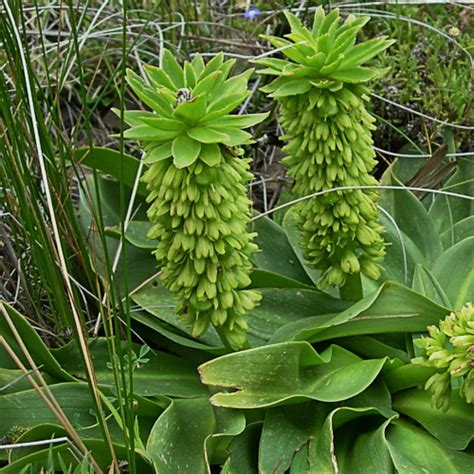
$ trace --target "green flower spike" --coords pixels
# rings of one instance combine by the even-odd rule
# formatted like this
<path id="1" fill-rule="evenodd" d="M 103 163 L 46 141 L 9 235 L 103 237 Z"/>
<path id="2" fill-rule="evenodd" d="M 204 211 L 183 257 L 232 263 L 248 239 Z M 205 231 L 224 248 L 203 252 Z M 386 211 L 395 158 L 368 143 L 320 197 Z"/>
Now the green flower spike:
<path id="1" fill-rule="evenodd" d="M 244 288 L 250 284 L 251 256 L 258 248 L 252 241 L 255 235 L 246 231 L 250 216 L 251 201 L 247 197 L 246 182 L 253 177 L 249 172 L 249 160 L 242 158 L 242 149 L 238 146 L 251 143 L 251 135 L 241 129 L 255 125 L 265 118 L 267 114 L 230 115 L 248 96 L 247 83 L 252 70 L 228 79 L 229 73 L 235 61 L 224 61 L 221 53 L 206 64 L 199 54 L 181 67 L 170 52 L 165 49 L 161 68 L 146 66 L 149 85 L 133 72 L 128 70 L 127 81 L 137 95 L 152 111 L 127 111 L 124 119 L 132 127 L 125 132 L 125 138 L 142 140 L 145 153 L 144 161 L 149 167 L 143 178 L 149 190 L 148 200 L 151 204 L 147 215 L 153 224 L 148 237 L 159 241 L 155 255 L 162 264 L 161 282 L 179 298 L 176 310 L 192 328 L 193 337 L 200 337 L 211 324 L 215 326 L 225 343 L 235 349 L 242 347 L 246 339 L 247 325 L 244 315 L 255 307 L 261 297 L 258 292 Z"/>
<path id="2" fill-rule="evenodd" d="M 294 179 L 294 193 L 303 196 L 337 187 L 377 185 L 377 181 L 369 174 L 376 164 L 371 132 L 374 128 L 374 119 L 365 108 L 369 90 L 364 83 L 381 75 L 387 71 L 361 66 L 394 43 L 381 37 L 355 44 L 357 34 L 370 18 L 350 16 L 341 25 L 338 9 L 332 10 L 326 17 L 323 8 L 316 10 L 312 31 L 306 29 L 292 13 L 285 13 L 292 30 L 287 40 L 276 37 L 265 37 L 274 46 L 280 49 L 285 59 L 262 59 L 255 62 L 266 67 L 258 73 L 278 76 L 261 90 L 280 101 L 280 122 L 285 134 L 281 139 L 289 141 L 283 150 L 289 155 L 283 160 L 288 166 L 288 172 Z M 357 275 L 361 272 L 371 279 L 379 279 L 381 267 L 378 263 L 384 256 L 383 228 L 379 225 L 375 190 L 347 190 L 332 192 L 298 204 L 298 220 L 302 234 L 305 257 L 310 265 L 323 271 L 320 281 L 321 286 L 344 286 L 349 275 Z"/>
<path id="3" fill-rule="evenodd" d="M 461 310 L 452 313 L 439 323 L 439 327 L 431 326 L 427 328 L 429 335 L 415 340 L 415 344 L 422 349 L 422 356 L 412 360 L 413 363 L 439 369 L 439 373 L 434 374 L 427 382 L 425 388 L 432 393 L 432 399 L 435 406 L 445 411 L 449 408 L 451 387 L 451 383 L 460 380 L 460 395 L 465 398 L 468 403 L 474 403 L 474 308 L 473 303 L 467 303 Z"/>

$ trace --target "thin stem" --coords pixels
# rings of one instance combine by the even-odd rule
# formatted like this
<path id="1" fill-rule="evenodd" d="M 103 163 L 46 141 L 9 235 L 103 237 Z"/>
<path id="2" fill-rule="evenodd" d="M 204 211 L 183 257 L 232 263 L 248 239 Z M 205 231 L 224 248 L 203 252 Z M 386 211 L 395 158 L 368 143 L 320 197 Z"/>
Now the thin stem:
<path id="1" fill-rule="evenodd" d="M 360 273 L 353 274 L 349 274 L 344 285 L 340 289 L 340 293 L 341 299 L 349 301 L 360 301 L 363 297 L 363 292 L 361 278 Z"/>

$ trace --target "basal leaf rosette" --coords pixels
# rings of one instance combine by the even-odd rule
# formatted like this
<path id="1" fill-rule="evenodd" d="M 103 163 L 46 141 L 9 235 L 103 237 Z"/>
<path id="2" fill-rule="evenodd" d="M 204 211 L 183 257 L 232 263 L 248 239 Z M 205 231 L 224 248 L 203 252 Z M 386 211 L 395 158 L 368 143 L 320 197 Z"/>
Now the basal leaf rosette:
<path id="1" fill-rule="evenodd" d="M 445 411 L 449 408 L 452 385 L 459 385 L 460 393 L 468 403 L 474 403 L 474 303 L 468 303 L 458 311 L 453 312 L 440 322 L 439 326 L 428 326 L 428 335 L 415 340 L 415 344 L 422 350 L 422 355 L 412 360 L 413 363 L 431 367 L 439 370 L 439 372 L 430 377 L 424 387 L 431 392 L 433 403 L 436 407 Z"/>
<path id="2" fill-rule="evenodd" d="M 321 7 L 316 13 L 312 30 L 307 29 L 292 13 L 285 13 L 291 28 L 288 40 L 271 36 L 265 38 L 284 55 L 285 59 L 265 58 L 255 62 L 266 67 L 257 72 L 277 77 L 262 89 L 280 102 L 280 122 L 285 134 L 281 138 L 289 143 L 283 149 L 289 155 L 283 160 L 288 166 L 288 172 L 294 179 L 294 192 L 301 196 L 340 187 L 375 186 L 378 182 L 370 174 L 376 163 L 371 132 L 374 128 L 374 118 L 367 112 L 365 104 L 368 100 L 366 82 L 383 74 L 384 70 L 366 67 L 362 65 L 387 48 L 392 42 L 382 37 L 356 44 L 356 36 L 369 18 L 350 16 L 341 24 L 338 9 L 331 11 L 327 16 Z M 379 278 L 381 268 L 379 264 L 384 254 L 384 244 L 381 234 L 383 230 L 378 221 L 376 190 L 351 190 L 331 192 L 298 204 L 298 217 L 307 261 L 310 265 L 323 271 L 320 283 L 324 286 L 344 286 L 348 275 L 362 273 L 373 279 Z"/>
<path id="3" fill-rule="evenodd" d="M 125 132 L 125 138 L 141 140 L 145 151 L 144 161 L 150 166 L 143 177 L 149 191 L 149 220 L 154 224 L 148 236 L 159 241 L 155 254 L 162 265 L 161 282 L 178 296 L 179 301 L 176 310 L 192 328 L 193 337 L 201 336 L 212 323 L 225 342 L 233 348 L 241 348 L 245 342 L 247 329 L 245 316 L 260 300 L 260 293 L 245 288 L 250 284 L 251 254 L 258 249 L 252 241 L 255 235 L 246 231 L 250 216 L 251 202 L 248 198 L 246 184 L 252 177 L 249 171 L 249 160 L 242 157 L 241 145 L 251 143 L 251 135 L 241 129 L 258 124 L 267 114 L 230 115 L 248 96 L 247 83 L 252 70 L 229 78 L 234 61 L 224 61 L 221 53 L 206 64 L 199 54 L 181 67 L 170 52 L 165 49 L 161 68 L 149 66 L 145 68 L 149 84 L 130 70 L 127 75 L 128 82 L 136 94 L 152 111 L 127 111 L 124 118 L 131 128 Z"/>

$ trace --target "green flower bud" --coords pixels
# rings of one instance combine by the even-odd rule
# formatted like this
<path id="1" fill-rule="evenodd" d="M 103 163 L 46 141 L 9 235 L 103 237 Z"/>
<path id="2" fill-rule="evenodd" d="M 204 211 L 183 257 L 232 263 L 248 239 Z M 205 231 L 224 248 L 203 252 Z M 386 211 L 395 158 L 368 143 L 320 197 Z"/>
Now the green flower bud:
<path id="1" fill-rule="evenodd" d="M 434 403 L 438 408 L 447 409 L 449 405 L 449 397 L 451 386 L 451 381 L 455 379 L 462 379 L 460 393 L 468 403 L 474 403 L 474 307 L 472 303 L 467 303 L 463 308 L 450 314 L 439 323 L 439 327 L 431 326 L 427 328 L 429 336 L 423 336 L 413 342 L 422 350 L 422 356 L 412 360 L 412 363 L 435 368 L 442 371 L 432 376 L 428 381 L 425 388 L 432 393 Z M 449 391 L 445 386 L 449 385 Z"/>

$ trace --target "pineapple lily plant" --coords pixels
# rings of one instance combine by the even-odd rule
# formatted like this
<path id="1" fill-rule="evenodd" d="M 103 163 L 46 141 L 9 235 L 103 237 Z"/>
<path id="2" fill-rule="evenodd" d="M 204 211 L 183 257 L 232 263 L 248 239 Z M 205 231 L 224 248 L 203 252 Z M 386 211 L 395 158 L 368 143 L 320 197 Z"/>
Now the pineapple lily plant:
<path id="1" fill-rule="evenodd" d="M 251 143 L 251 135 L 241 129 L 258 124 L 267 114 L 230 115 L 248 97 L 247 84 L 251 70 L 228 79 L 235 60 L 224 61 L 222 52 L 206 65 L 199 54 L 181 68 L 169 50 L 164 50 L 162 68 L 150 67 L 146 68 L 149 85 L 130 70 L 126 79 L 138 97 L 151 108 L 151 112 L 127 111 L 124 118 L 132 127 L 125 132 L 125 138 L 142 140 L 145 153 L 144 161 L 150 166 L 143 178 L 149 190 L 149 204 L 148 216 L 153 225 L 148 237 L 159 241 L 155 256 L 162 264 L 161 282 L 180 298 L 176 310 L 193 329 L 193 337 L 200 337 L 208 328 L 209 324 L 214 325 L 225 342 L 235 349 L 242 347 L 246 339 L 247 324 L 244 315 L 254 308 L 260 298 L 258 291 L 245 289 L 250 283 L 251 255 L 258 248 L 252 241 L 255 234 L 245 231 L 250 218 L 250 201 L 247 196 L 246 183 L 253 177 L 249 172 L 249 161 L 242 157 L 242 145 Z"/>
<path id="2" fill-rule="evenodd" d="M 346 188 L 300 203 L 297 211 L 305 257 L 310 265 L 323 271 L 320 281 L 321 286 L 336 286 L 344 288 L 343 295 L 356 300 L 360 294 L 357 276 L 361 272 L 375 281 L 380 275 L 380 263 L 384 254 L 383 230 L 378 221 L 376 190 L 349 189 L 353 187 L 378 185 L 376 179 L 370 174 L 376 163 L 371 132 L 374 128 L 374 119 L 367 111 L 368 91 L 367 82 L 382 75 L 385 71 L 362 66 L 369 60 L 386 49 L 393 41 L 381 37 L 355 44 L 357 35 L 369 18 L 350 15 L 341 25 L 338 9 L 333 10 L 326 16 L 322 7 L 316 11 L 312 30 L 305 28 L 294 14 L 285 13 L 291 28 L 288 40 L 277 37 L 266 37 L 273 46 L 280 49 L 285 59 L 261 59 L 255 62 L 266 67 L 258 72 L 277 77 L 262 89 L 280 103 L 280 122 L 284 131 L 282 139 L 289 142 L 283 149 L 288 155 L 283 161 L 294 180 L 293 193 L 303 196 L 335 188 Z"/>
<path id="3" fill-rule="evenodd" d="M 474 473 L 473 330 L 474 273 L 466 264 L 474 253 L 472 200 L 438 194 L 422 201 L 406 189 L 356 189 L 378 184 L 371 174 L 375 163 L 371 135 L 374 122 L 367 109 L 368 82 L 384 73 L 364 64 L 391 43 L 382 37 L 356 44 L 356 35 L 368 19 L 350 16 L 341 24 L 338 12 L 317 11 L 311 31 L 289 13 L 290 39 L 269 38 L 286 59 L 261 59 L 262 73 L 275 76 L 264 90 L 278 101 L 288 169 L 296 196 L 317 195 L 288 210 L 281 222 L 257 214 L 252 219 L 246 184 L 252 177 L 242 147 L 253 143 L 251 134 L 243 130 L 262 121 L 267 114 L 238 115 L 235 110 L 248 98 L 247 84 L 252 71 L 231 77 L 234 61 L 224 61 L 221 53 L 207 63 L 198 55 L 180 65 L 169 51 L 163 51 L 160 67 L 145 66 L 143 78 L 129 70 L 127 83 L 148 110 L 126 110 L 124 138 L 141 143 L 143 164 L 133 156 L 100 147 L 75 149 L 74 160 L 102 173 L 88 174 L 81 189 L 80 220 L 93 265 L 107 289 L 107 272 L 101 265 L 107 252 L 123 238 L 124 248 L 115 276 L 128 321 L 120 318 L 122 307 L 117 304 L 104 326 L 105 337 L 89 338 L 89 348 L 112 442 L 106 444 L 87 385 L 81 352 L 74 340 L 57 348 L 50 348 L 26 319 L 7 303 L 0 307 L 0 438 L 5 445 L 69 436 L 26 379 L 4 347 L 21 354 L 21 341 L 34 341 L 32 376 L 40 373 L 99 468 L 94 472 L 121 472 L 161 474 L 222 472 L 301 473 Z M 57 470 L 80 468 L 67 443 L 50 446 L 39 444 L 24 451 L 0 450 L 1 473 L 48 471 L 53 460 Z M 474 177 L 472 161 L 462 157 L 444 186 L 468 197 Z M 392 186 L 406 181 L 408 162 L 395 162 L 384 174 L 381 181 Z M 125 225 L 119 197 L 137 189 L 131 221 Z M 94 215 L 102 212 L 107 249 L 101 247 Z M 120 338 L 120 321 L 129 323 L 131 341 Z M 110 321 L 119 329 L 111 337 L 105 331 Z M 121 359 L 125 370 L 117 375 L 112 370 Z M 134 180 L 142 166 L 145 171 L 139 186 Z"/>

